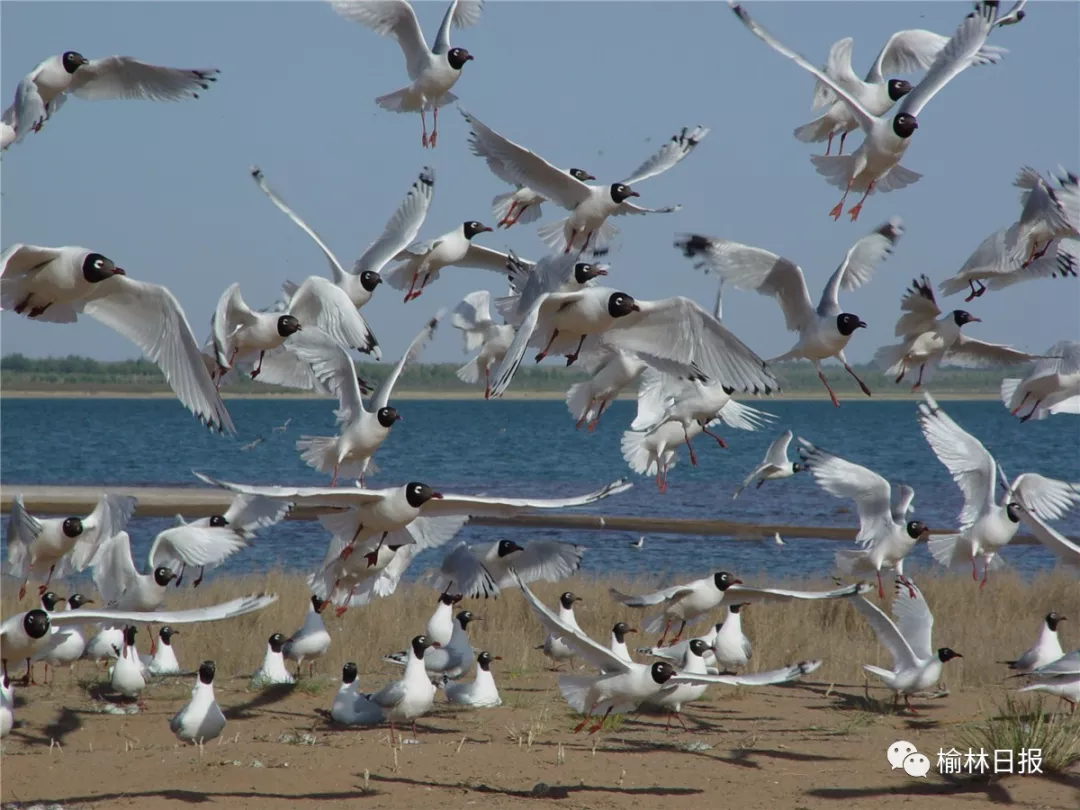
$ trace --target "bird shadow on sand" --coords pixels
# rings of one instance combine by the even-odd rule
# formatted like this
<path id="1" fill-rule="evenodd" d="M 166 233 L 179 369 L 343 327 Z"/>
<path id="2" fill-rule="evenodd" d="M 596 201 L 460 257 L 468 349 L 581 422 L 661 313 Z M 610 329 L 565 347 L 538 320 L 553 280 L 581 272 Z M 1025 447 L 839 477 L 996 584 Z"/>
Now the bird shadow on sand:
<path id="1" fill-rule="evenodd" d="M 727 764 L 757 770 L 763 768 L 760 759 L 769 759 L 797 763 L 817 763 L 847 761 L 848 757 L 840 757 L 783 750 L 754 747 L 737 747 L 725 748 L 717 746 L 699 751 L 693 747 L 696 737 L 692 734 L 682 734 L 680 739 L 669 741 L 623 739 L 604 743 L 604 751 L 612 753 L 644 753 L 667 752 L 701 757 L 715 763 Z"/>
<path id="2" fill-rule="evenodd" d="M 253 711 L 271 706 L 287 698 L 296 691 L 296 684 L 276 684 L 261 688 L 259 693 L 245 703 L 238 704 L 222 709 L 227 720 L 252 719 Z"/>
<path id="3" fill-rule="evenodd" d="M 529 790 L 517 790 L 493 787 L 482 783 L 452 782 L 439 782 L 432 780 L 422 780 L 403 777 L 370 774 L 370 782 L 375 783 L 397 784 L 409 786 L 459 791 L 466 790 L 471 792 L 492 794 L 525 799 L 545 798 L 552 799 L 566 798 L 578 793 L 607 793 L 631 796 L 687 796 L 705 793 L 700 789 L 674 786 L 626 787 L 615 785 L 606 786 L 598 785 L 550 785 L 539 783 Z"/>
<path id="4" fill-rule="evenodd" d="M 987 803 L 1009 805 L 1016 804 L 1006 781 L 1001 779 L 969 776 L 961 777 L 941 775 L 939 780 L 922 780 L 909 784 L 893 784 L 877 787 L 847 788 L 818 788 L 807 790 L 804 795 L 825 799 L 843 801 L 899 795 L 918 797 L 974 795 L 983 794 Z M 1037 777 L 1080 791 L 1080 776 L 1064 774 L 1047 774 Z"/>
<path id="5" fill-rule="evenodd" d="M 295 801 L 303 800 L 324 801 L 342 801 L 356 799 L 373 798 L 379 794 L 374 790 L 360 788 L 352 791 L 321 792 L 286 794 L 261 791 L 206 791 L 175 789 L 166 789 L 151 791 L 114 793 L 79 796 L 66 796 L 58 798 L 36 798 L 22 801 L 22 806 L 97 806 L 112 807 L 119 801 L 129 802 L 134 799 L 156 799 L 160 801 L 152 806 L 161 806 L 161 800 L 198 804 L 214 803 L 224 799 L 279 799 Z"/>

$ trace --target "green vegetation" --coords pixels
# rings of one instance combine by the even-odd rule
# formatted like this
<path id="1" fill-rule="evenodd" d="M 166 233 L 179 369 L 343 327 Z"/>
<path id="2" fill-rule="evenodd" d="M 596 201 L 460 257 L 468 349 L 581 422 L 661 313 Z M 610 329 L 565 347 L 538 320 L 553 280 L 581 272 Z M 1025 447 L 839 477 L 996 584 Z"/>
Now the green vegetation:
<path id="1" fill-rule="evenodd" d="M 146 393 L 168 390 L 157 367 L 144 359 L 108 362 L 77 356 L 61 358 L 27 358 L 19 353 L 0 357 L 0 387 L 8 391 L 32 391 L 83 390 Z M 1007 370 L 975 370 L 943 369 L 935 373 L 933 391 L 949 393 L 996 394 L 1003 376 L 1023 375 L 1024 368 Z M 419 364 L 408 367 L 399 383 L 400 391 L 449 393 L 476 391 L 478 387 L 465 385 L 454 375 L 459 363 Z M 585 378 L 585 372 L 552 364 L 540 366 L 523 365 L 515 378 L 513 389 L 519 391 L 557 392 Z M 812 367 L 807 363 L 787 363 L 776 366 L 787 393 L 822 393 L 823 389 Z M 874 391 L 902 393 L 910 389 L 908 385 L 896 386 L 874 367 L 856 365 L 855 370 Z M 838 366 L 827 366 L 830 383 L 837 394 L 858 392 L 853 379 Z M 370 384 L 375 385 L 385 377 L 391 367 L 388 363 L 357 362 L 357 373 Z M 242 378 L 228 386 L 228 390 L 240 393 L 275 393 L 283 389 Z"/>

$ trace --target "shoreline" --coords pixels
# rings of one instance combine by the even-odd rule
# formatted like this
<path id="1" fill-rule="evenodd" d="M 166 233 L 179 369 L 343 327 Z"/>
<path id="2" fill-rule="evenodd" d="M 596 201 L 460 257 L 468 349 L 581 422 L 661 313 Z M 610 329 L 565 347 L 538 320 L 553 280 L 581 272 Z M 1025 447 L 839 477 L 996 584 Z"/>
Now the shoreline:
<path id="1" fill-rule="evenodd" d="M 140 400 L 176 399 L 172 391 L 122 391 L 89 389 L 39 390 L 30 389 L 0 390 L 0 399 L 77 399 L 86 398 Z M 467 401 L 484 399 L 482 391 L 431 391 L 415 390 L 396 392 L 393 398 L 398 400 Z M 223 400 L 322 400 L 333 401 L 333 397 L 309 393 L 289 392 L 227 392 L 222 392 Z M 566 393 L 560 390 L 507 391 L 501 399 L 509 401 L 535 400 L 548 401 L 563 401 Z M 996 392 L 930 391 L 936 398 L 943 401 L 997 401 L 1001 396 Z M 805 391 L 779 394 L 768 397 L 741 397 L 744 401 L 751 399 L 759 401 L 827 401 L 830 397 L 824 392 Z M 870 398 L 860 395 L 858 401 L 921 401 L 922 393 L 906 391 L 877 394 Z M 617 398 L 632 401 L 636 396 L 631 394 Z M 849 396 L 849 402 L 855 397 Z"/>

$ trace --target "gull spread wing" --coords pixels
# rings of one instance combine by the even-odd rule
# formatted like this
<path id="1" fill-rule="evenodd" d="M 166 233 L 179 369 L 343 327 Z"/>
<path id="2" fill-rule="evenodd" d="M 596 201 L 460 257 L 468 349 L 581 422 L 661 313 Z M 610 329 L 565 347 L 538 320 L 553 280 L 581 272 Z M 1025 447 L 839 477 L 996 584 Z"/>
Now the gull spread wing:
<path id="1" fill-rule="evenodd" d="M 538 509 L 558 509 L 584 506 L 592 504 L 611 496 L 628 490 L 634 485 L 623 479 L 619 479 L 597 490 L 582 496 L 550 499 L 532 498 L 496 498 L 460 495 L 444 494 L 442 498 L 429 500 L 422 507 L 423 514 L 430 517 L 442 515 L 501 516 L 511 516 L 527 510 Z"/>
<path id="2" fill-rule="evenodd" d="M 932 634 L 934 618 L 921 591 L 909 577 L 902 581 L 898 579 L 895 584 L 895 593 L 892 609 L 898 630 L 907 642 L 910 649 L 919 659 L 926 660 L 933 657 Z"/>
<path id="3" fill-rule="evenodd" d="M 96 285 L 92 297 L 76 305 L 81 311 L 116 331 L 136 344 L 160 369 L 179 400 L 207 426 L 220 432 L 235 433 L 233 423 L 208 372 L 198 345 L 180 304 L 167 288 L 117 275 Z"/>
<path id="4" fill-rule="evenodd" d="M 393 389 L 405 367 L 416 359 L 434 335 L 440 320 L 446 312 L 441 308 L 425 325 L 412 342 L 387 377 L 379 386 L 372 398 L 372 409 L 376 411 L 387 406 Z"/>
<path id="5" fill-rule="evenodd" d="M 335 255 L 315 231 L 278 196 L 269 186 L 260 167 L 252 166 L 249 171 L 256 183 L 276 207 L 284 213 L 314 241 L 326 257 L 330 265 L 332 277 L 335 283 L 340 284 L 345 277 L 345 270 Z"/>
<path id="6" fill-rule="evenodd" d="M 959 517 L 960 529 L 965 529 L 973 523 L 993 505 L 997 469 L 994 459 L 979 440 L 965 431 L 940 408 L 932 396 L 926 393 L 924 403 L 919 403 L 917 419 L 925 437 L 937 457 L 948 470 L 963 493 L 964 505 Z"/>
<path id="7" fill-rule="evenodd" d="M 125 56 L 112 56 L 94 60 L 82 66 L 74 73 L 69 91 L 82 98 L 93 100 L 122 99 L 144 99 L 160 101 L 171 101 L 198 97 L 198 91 L 208 89 L 219 73 L 217 69 L 186 70 L 153 65 Z"/>
<path id="8" fill-rule="evenodd" d="M 818 484 L 833 496 L 854 500 L 860 520 L 860 530 L 856 540 L 861 545 L 866 546 L 876 538 L 886 536 L 892 528 L 891 511 L 891 488 L 888 481 L 871 470 L 820 449 L 804 439 L 800 439 L 807 467 Z"/>
<path id="9" fill-rule="evenodd" d="M 648 158 L 629 175 L 622 183 L 631 187 L 642 181 L 668 171 L 689 155 L 700 142 L 710 132 L 708 128 L 697 126 L 692 129 L 685 127 L 677 134 L 673 136 L 656 152 Z"/>
<path id="10" fill-rule="evenodd" d="M 151 547 L 149 554 L 149 566 L 151 570 L 163 565 L 173 571 L 179 571 L 180 567 L 177 562 L 192 566 L 210 567 L 218 565 L 233 554 L 247 546 L 247 541 L 230 527 L 202 527 L 186 524 L 168 529 L 158 534 Z"/>
<path id="11" fill-rule="evenodd" d="M 50 623 L 56 625 L 80 624 L 90 621 L 170 624 L 182 624 L 215 621 L 243 616 L 264 609 L 278 600 L 278 594 L 253 594 L 208 607 L 174 611 L 139 612 L 135 611 L 93 610 L 63 611 L 49 614 Z"/>
<path id="12" fill-rule="evenodd" d="M 1065 513 L 1080 503 L 1080 484 L 1053 479 L 1034 473 L 1026 473 L 1017 477 L 1011 484 L 1007 498 L 1011 500 L 1015 498 L 1028 510 L 1043 520 L 1055 520 L 1063 517 Z"/>
<path id="13" fill-rule="evenodd" d="M 1046 547 L 1058 557 L 1064 564 L 1080 568 L 1080 547 L 1046 524 L 1026 509 L 1022 508 L 1020 512 L 1020 518 L 1040 543 Z"/>
<path id="14" fill-rule="evenodd" d="M 381 235 L 369 246 L 355 263 L 352 269 L 353 274 L 359 275 L 366 271 L 379 272 L 399 253 L 409 245 L 414 242 L 425 219 L 433 197 L 435 178 L 434 168 L 424 167 L 407 194 L 386 225 Z"/>
<path id="15" fill-rule="evenodd" d="M 347 347 L 371 354 L 378 360 L 381 356 L 378 342 L 366 321 L 353 304 L 347 293 L 328 279 L 312 276 L 302 283 L 290 300 L 289 311 L 304 325 L 315 325 L 330 335 L 333 339 Z"/>
<path id="16" fill-rule="evenodd" d="M 898 240 L 903 233 L 902 222 L 899 217 L 892 217 L 889 221 L 858 241 L 850 248 L 841 264 L 830 278 L 823 293 L 816 312 L 823 317 L 840 313 L 838 294 L 840 290 L 848 291 L 856 289 L 868 281 L 877 265 L 886 260 L 892 253 Z"/>
<path id="17" fill-rule="evenodd" d="M 927 276 L 923 275 L 920 279 L 914 280 L 901 301 L 901 311 L 905 313 L 898 320 L 894 333 L 896 337 L 914 338 L 932 328 L 936 319 L 942 314 L 935 300 L 933 289 Z"/>
<path id="18" fill-rule="evenodd" d="M 434 41 L 432 49 L 433 54 L 441 54 L 450 51 L 450 33 L 451 25 L 460 28 L 466 28 L 476 23 L 481 15 L 484 0 L 452 0 L 441 24 Z"/>
<path id="19" fill-rule="evenodd" d="M 565 624 L 531 592 L 525 582 L 511 569 L 511 574 L 543 626 L 551 633 L 573 648 L 586 663 L 608 674 L 629 672 L 632 665 L 612 652 L 609 648 L 593 640 L 577 627 Z"/>
<path id="20" fill-rule="evenodd" d="M 405 0 L 334 0 L 331 5 L 337 14 L 366 26 L 382 36 L 393 36 L 398 42 L 405 56 L 407 73 L 411 81 L 415 81 L 427 65 L 431 53 L 425 40 L 412 6 Z"/>
<path id="21" fill-rule="evenodd" d="M 197 472 L 193 472 L 197 477 L 206 483 L 243 495 L 255 495 L 289 501 L 298 504 L 346 508 L 376 503 L 387 497 L 392 490 L 369 490 L 353 487 L 320 488 L 316 487 L 254 486 L 218 480 Z"/>
<path id="22" fill-rule="evenodd" d="M 879 640 L 890 652 L 894 661 L 894 672 L 918 666 L 919 661 L 911 647 L 893 622 L 882 610 L 862 596 L 853 598 L 852 603 L 856 610 L 866 618 Z"/>
<path id="23" fill-rule="evenodd" d="M 647 607 L 657 605 L 668 605 L 673 604 L 695 592 L 695 582 L 682 585 L 678 585 L 650 593 L 638 595 L 631 595 L 625 594 L 613 588 L 609 588 L 609 592 L 614 600 L 629 607 Z"/>
<path id="24" fill-rule="evenodd" d="M 678 673 L 668 680 L 668 684 L 722 684 L 734 686 L 762 686 L 785 683 L 797 680 L 803 676 L 817 670 L 822 664 L 822 660 L 811 660 L 800 662 L 780 668 L 759 673 L 740 675 L 718 675 L 683 673 Z"/>

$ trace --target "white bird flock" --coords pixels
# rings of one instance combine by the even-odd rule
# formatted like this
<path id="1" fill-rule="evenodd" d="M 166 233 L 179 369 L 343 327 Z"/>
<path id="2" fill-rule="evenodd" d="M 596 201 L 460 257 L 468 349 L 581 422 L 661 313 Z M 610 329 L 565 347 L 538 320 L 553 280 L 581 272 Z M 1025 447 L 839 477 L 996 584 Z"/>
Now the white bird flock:
<path id="1" fill-rule="evenodd" d="M 560 694 L 581 719 L 574 731 L 599 732 L 610 714 L 657 710 L 683 723 L 682 709 L 713 685 L 760 687 L 796 681 L 822 664 L 816 659 L 748 673 L 780 652 L 752 646 L 742 627 L 743 610 L 780 602 L 847 601 L 892 656 L 892 667 L 863 666 L 906 704 L 938 683 L 945 663 L 962 655 L 931 643 L 934 615 L 903 562 L 922 540 L 940 565 L 964 567 L 983 586 L 1022 525 L 1073 570 L 1080 570 L 1080 546 L 1049 525 L 1080 505 L 1080 485 L 1028 471 L 1009 481 L 996 457 L 926 392 L 914 415 L 930 449 L 960 489 L 955 531 L 936 533 L 910 515 L 917 495 L 900 471 L 873 459 L 848 460 L 786 429 L 776 437 L 774 415 L 736 400 L 776 395 L 784 385 L 774 363 L 800 358 L 813 364 L 835 407 L 841 406 L 820 364 L 834 357 L 871 397 L 844 354 L 866 323 L 841 305 L 839 296 L 864 286 L 899 246 L 905 227 L 895 215 L 855 240 L 814 303 L 805 269 L 774 252 L 725 238 L 680 233 L 674 246 L 722 284 L 712 309 L 681 295 L 643 301 L 622 289 L 616 268 L 596 263 L 618 237 L 613 216 L 677 213 L 682 206 L 639 207 L 641 183 L 673 169 L 701 145 L 710 129 L 684 126 L 623 180 L 599 182 L 581 167 L 560 168 L 462 109 L 469 138 L 454 147 L 465 164 L 478 156 L 500 182 L 514 186 L 493 199 L 494 226 L 537 222 L 552 207 L 567 212 L 536 232 L 547 250 L 534 262 L 478 242 L 496 229 L 461 213 L 452 231 L 417 242 L 435 193 L 435 170 L 425 165 L 386 224 L 352 265 L 344 264 L 268 184 L 260 168 L 248 169 L 262 193 L 314 242 L 330 265 L 330 275 L 285 282 L 278 305 L 259 311 L 246 303 L 236 282 L 225 286 L 201 344 L 178 300 L 166 287 L 128 274 L 98 247 L 10 244 L 0 255 L 0 306 L 35 321 L 66 324 L 88 315 L 125 336 L 159 367 L 178 400 L 212 431 L 237 431 L 218 389 L 238 376 L 335 397 L 336 436 L 299 435 L 295 447 L 325 485 L 247 484 L 196 474 L 235 497 L 226 513 L 178 523 L 155 536 L 143 571 L 130 551 L 134 498 L 106 492 L 87 517 L 36 517 L 16 494 L 7 530 L 8 570 L 22 585 L 38 580 L 42 607 L 9 616 L 0 624 L 0 737 L 15 723 L 7 664 L 40 661 L 57 668 L 84 657 L 113 659 L 110 684 L 123 697 L 136 700 L 154 678 L 184 672 L 173 645 L 174 624 L 232 619 L 267 607 L 277 596 L 254 595 L 206 608 L 166 609 L 188 566 L 204 575 L 278 526 L 295 505 L 313 511 L 330 534 L 323 561 L 309 573 L 310 602 L 295 606 L 296 633 L 270 635 L 251 685 L 288 688 L 313 670 L 339 636 L 332 623 L 347 610 L 393 594 L 417 554 L 443 548 L 442 560 L 419 579 L 433 588 L 431 619 L 382 660 L 405 667 L 400 677 L 367 694 L 359 692 L 357 663 L 346 664 L 328 716 L 338 725 L 361 726 L 412 724 L 432 709 L 440 688 L 448 702 L 472 709 L 500 706 L 498 655 L 474 648 L 469 626 L 484 619 L 458 603 L 482 598 L 491 613 L 522 597 L 537 621 L 531 632 L 560 674 Z M 635 651 L 656 661 L 635 661 L 625 637 L 639 630 L 619 620 L 606 646 L 583 632 L 574 613 L 583 600 L 568 590 L 551 610 L 528 587 L 536 581 L 560 582 L 579 570 L 586 547 L 545 538 L 469 543 L 455 539 L 469 520 L 588 508 L 633 487 L 621 479 L 515 497 L 439 491 L 419 468 L 409 479 L 368 484 L 380 471 L 373 460 L 391 434 L 420 432 L 391 401 L 408 368 L 432 340 L 446 311 L 472 357 L 456 374 L 494 400 L 508 391 L 531 346 L 537 362 L 558 353 L 587 372 L 565 395 L 572 420 L 591 431 L 619 394 L 637 385 L 637 412 L 619 446 L 633 473 L 653 475 L 662 494 L 682 445 L 697 465 L 692 439 L 703 433 L 725 449 L 722 427 L 774 437 L 732 496 L 779 497 L 803 469 L 824 492 L 856 505 L 857 545 L 837 552 L 836 569 L 849 580 L 826 592 L 749 585 L 724 569 L 644 594 L 609 593 L 624 608 L 655 610 L 638 625 L 659 640 Z M 1006 50 L 988 41 L 1025 17 L 1022 0 L 1002 16 L 997 2 L 979 2 L 949 37 L 915 28 L 889 36 L 863 80 L 852 70 L 852 38 L 835 42 L 822 69 L 780 42 L 740 3 L 730 2 L 737 20 L 764 44 L 817 79 L 812 102 L 822 115 L 794 131 L 798 142 L 829 142 L 812 165 L 844 195 L 830 213 L 838 220 L 851 193 L 862 195 L 848 213 L 855 221 L 871 195 L 903 190 L 922 176 L 900 164 L 913 140 L 932 98 L 961 92 L 965 69 L 1007 70 Z M 875 361 L 899 382 L 911 373 L 919 390 L 941 364 L 992 367 L 1034 362 L 1028 376 L 1001 380 L 1001 399 L 1018 422 L 1080 413 L 1080 342 L 1063 339 L 1039 356 L 969 337 L 961 328 L 982 320 L 964 309 L 940 310 L 930 278 L 921 274 L 901 302 L 896 345 L 878 348 Z M 1080 218 L 1076 174 L 1063 169 L 1047 176 L 1023 166 L 1019 219 L 988 236 L 954 276 L 937 285 L 943 295 L 970 290 L 967 301 L 1026 280 L 1076 276 Z M 218 79 L 218 70 L 162 67 L 120 55 L 91 61 L 71 50 L 45 59 L 19 82 L 3 120 L 3 148 L 23 142 L 52 119 L 70 93 L 88 100 L 196 98 Z M 336 14 L 398 40 L 409 84 L 374 100 L 382 110 L 421 114 L 424 149 L 438 144 L 438 116 L 475 56 L 450 42 L 451 31 L 481 23 L 483 0 L 451 0 L 430 46 L 407 0 L 331 0 Z M 484 269 L 508 294 L 481 289 L 433 314 L 376 387 L 358 376 L 355 352 L 380 360 L 382 347 L 363 316 L 384 281 L 414 301 L 450 267 Z M 723 285 L 774 297 L 797 342 L 782 356 L 766 361 L 721 322 Z M 1031 648 L 1006 663 L 1032 689 L 1080 702 L 1080 651 L 1065 654 L 1059 636 L 1060 614 L 1048 613 Z M 200 745 L 221 735 L 227 720 L 214 695 L 215 661 L 201 663 L 189 702 L 168 723 L 178 740 Z M 87 570 L 93 577 L 102 610 L 85 609 L 86 596 L 58 597 L 49 587 Z M 895 571 L 891 617 L 867 595 L 885 593 L 882 570 Z M 540 136 L 492 112 L 491 123 L 531 142 Z M 150 655 L 137 654 L 136 626 L 148 625 Z M 643 538 L 629 544 L 641 557 L 664 545 Z M 771 545 L 796 555 L 798 544 L 776 535 Z M 707 620 L 708 630 L 683 642 L 686 628 Z M 863 143 L 844 155 L 846 138 L 861 130 Z M 76 627 L 96 623 L 89 642 Z M 916 84 L 893 76 L 922 71 Z M 269 283 L 251 296 L 274 295 Z M 761 4 L 778 25 L 783 15 Z"/>

